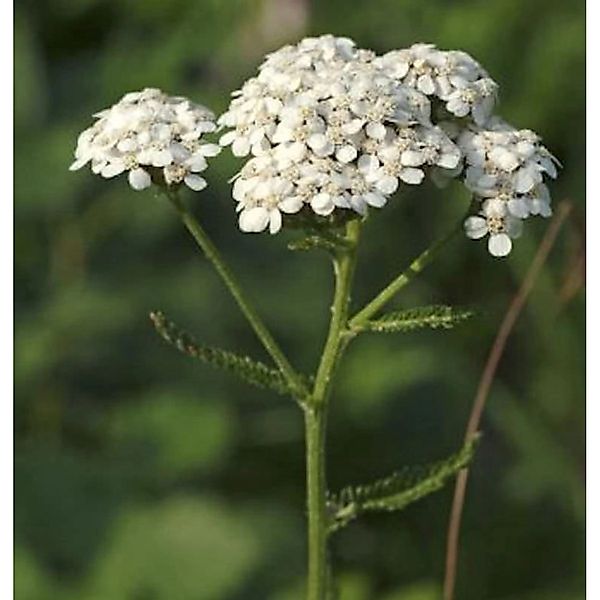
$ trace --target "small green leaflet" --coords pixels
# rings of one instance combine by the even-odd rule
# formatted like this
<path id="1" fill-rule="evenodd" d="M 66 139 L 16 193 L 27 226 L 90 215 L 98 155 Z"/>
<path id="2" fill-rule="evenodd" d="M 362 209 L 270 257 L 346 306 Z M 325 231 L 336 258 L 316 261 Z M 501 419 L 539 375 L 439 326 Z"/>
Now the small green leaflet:
<path id="1" fill-rule="evenodd" d="M 293 394 L 285 378 L 281 372 L 246 356 L 241 356 L 228 351 L 217 348 L 199 345 L 191 335 L 180 329 L 161 312 L 151 312 L 150 317 L 158 333 L 168 342 L 177 348 L 180 352 L 207 364 L 234 373 L 247 382 L 258 387 L 269 389 L 283 395 Z"/>
<path id="2" fill-rule="evenodd" d="M 400 510 L 422 498 L 443 488 L 447 481 L 469 464 L 473 456 L 478 437 L 462 446 L 461 450 L 442 461 L 422 466 L 406 467 L 388 477 L 363 485 L 346 487 L 338 493 L 328 495 L 328 506 L 330 517 L 329 531 L 333 532 L 343 527 L 363 513 L 373 511 L 391 511 Z"/>
<path id="3" fill-rule="evenodd" d="M 439 328 L 449 329 L 471 318 L 476 314 L 473 310 L 465 308 L 458 308 L 442 305 L 433 305 L 392 312 L 384 315 L 379 319 L 369 321 L 362 326 L 362 330 L 377 332 L 403 332 L 426 328 L 435 329 Z"/>

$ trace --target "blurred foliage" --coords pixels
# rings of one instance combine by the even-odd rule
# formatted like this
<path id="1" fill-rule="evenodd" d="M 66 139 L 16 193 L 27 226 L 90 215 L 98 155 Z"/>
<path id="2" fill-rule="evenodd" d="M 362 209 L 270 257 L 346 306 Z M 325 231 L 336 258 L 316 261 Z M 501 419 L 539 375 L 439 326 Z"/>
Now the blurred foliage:
<path id="1" fill-rule="evenodd" d="M 460 600 L 576 600 L 583 597 L 584 318 L 582 284 L 584 254 L 584 1 L 551 0 L 330 0 L 310 3 L 305 0 L 17 0 L 15 12 L 16 442 L 16 599 L 21 600 L 301 599 L 304 568 L 304 474 L 301 418 L 296 406 L 269 393 L 251 389 L 172 351 L 155 335 L 146 315 L 160 308 L 201 335 L 202 341 L 264 358 L 264 354 L 218 281 L 161 199 L 131 191 L 124 181 L 101 182 L 86 172 L 67 173 L 77 132 L 88 126 L 91 113 L 117 100 L 124 92 L 148 85 L 187 95 L 219 110 L 265 52 L 305 34 L 330 32 L 353 37 L 360 45 L 382 51 L 424 40 L 473 53 L 501 84 L 501 114 L 514 123 L 537 130 L 565 165 L 553 197 L 572 199 L 576 207 L 512 337 L 495 382 L 470 485 L 463 528 L 458 593 Z M 390 336 L 365 335 L 354 344 L 342 369 L 331 418 L 329 471 L 332 488 L 381 476 L 408 463 L 423 463 L 447 454 L 460 443 L 473 393 L 495 330 L 536 249 L 546 224 L 533 221 L 507 261 L 495 261 L 475 242 L 457 239 L 437 263 L 405 291 L 396 308 L 443 303 L 476 306 L 483 316 L 449 332 L 420 331 Z M 329 266 L 320 254 L 287 252 L 290 235 L 249 237 L 238 233 L 227 182 L 237 165 L 225 154 L 209 169 L 211 187 L 192 201 L 300 369 L 313 370 L 328 314 Z M 354 524 L 335 537 L 333 551 L 341 600 L 433 600 L 439 597 L 450 489 L 397 514 L 374 515 Z M 426 187 L 404 194 L 368 223 L 358 273 L 357 305 L 364 301 L 463 212 L 467 199 L 463 192 Z"/>

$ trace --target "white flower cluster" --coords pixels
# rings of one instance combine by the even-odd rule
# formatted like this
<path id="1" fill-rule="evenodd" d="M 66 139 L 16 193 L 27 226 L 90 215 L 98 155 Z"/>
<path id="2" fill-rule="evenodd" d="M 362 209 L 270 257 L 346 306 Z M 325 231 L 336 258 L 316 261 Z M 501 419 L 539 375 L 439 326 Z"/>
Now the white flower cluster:
<path id="1" fill-rule="evenodd" d="M 489 234 L 488 249 L 495 257 L 508 254 L 525 218 L 533 215 L 550 216 L 550 194 L 543 182 L 543 176 L 556 177 L 555 160 L 532 131 L 518 131 L 493 116 L 498 86 L 478 62 L 463 51 L 443 51 L 430 44 L 418 44 L 377 57 L 372 51 L 358 49 L 352 40 L 326 35 L 307 39 L 269 54 L 256 75 L 247 81 L 234 97 L 228 109 L 219 119 L 219 125 L 230 130 L 220 138 L 221 145 L 231 145 L 234 156 L 250 157 L 235 178 L 233 197 L 238 202 L 239 226 L 244 232 L 280 231 L 283 215 L 307 211 L 326 217 L 338 209 L 365 214 L 369 207 L 382 207 L 401 184 L 420 184 L 428 171 L 436 179 L 460 176 L 479 204 L 480 212 L 465 221 L 466 234 L 473 239 Z"/>
<path id="2" fill-rule="evenodd" d="M 548 217 L 552 214 L 549 190 L 543 182 L 544 174 L 554 179 L 557 175 L 557 161 L 540 143 L 540 138 L 531 130 L 516 130 L 502 122 L 495 130 L 473 131 L 466 130 L 459 137 L 458 144 L 464 154 L 466 166 L 464 183 L 480 204 L 480 215 L 468 217 L 464 226 L 468 238 L 479 239 L 489 234 L 488 247 L 491 254 L 497 256 L 507 255 L 512 247 L 511 238 L 519 237 L 522 227 L 522 221 L 532 215 Z"/>
<path id="3" fill-rule="evenodd" d="M 441 100 L 449 113 L 457 117 L 470 116 L 476 125 L 483 126 L 489 118 L 494 108 L 498 86 L 489 76 L 479 63 L 466 53 L 461 51 L 441 51 L 431 44 L 416 44 L 407 49 L 391 51 L 376 60 L 389 75 L 428 96 Z"/>
<path id="4" fill-rule="evenodd" d="M 233 195 L 238 204 L 240 229 L 250 232 L 270 231 L 275 234 L 282 226 L 282 213 L 295 214 L 304 208 L 324 217 L 339 209 L 350 209 L 364 215 L 369 207 L 382 207 L 402 182 L 412 185 L 422 183 L 427 165 L 454 170 L 461 160 L 460 150 L 444 132 L 430 122 L 430 103 L 425 94 L 394 79 L 377 62 L 373 52 L 357 49 L 351 40 L 327 35 L 317 38 L 308 38 L 293 46 L 287 46 L 268 56 L 256 76 L 246 82 L 219 120 L 220 126 L 233 128 L 220 139 L 222 145 L 231 145 L 235 156 L 252 155 L 236 177 Z"/>
<path id="5" fill-rule="evenodd" d="M 75 160 L 69 168 L 75 171 L 90 162 L 92 171 L 108 179 L 127 171 L 130 185 L 137 191 L 151 186 L 153 175 L 162 176 L 162 182 L 171 185 L 183 183 L 196 192 L 207 186 L 206 182 L 199 174 L 207 168 L 207 158 L 219 154 L 220 146 L 202 142 L 203 134 L 216 130 L 215 117 L 210 110 L 183 97 L 169 96 L 157 89 L 147 88 L 142 91 L 129 93 L 113 106 L 96 114 L 97 121 L 79 136 L 75 153 Z"/>
<path id="6" fill-rule="evenodd" d="M 268 55 L 255 76 L 246 81 L 216 123 L 212 111 L 185 98 L 169 96 L 152 87 L 125 95 L 116 105 L 95 115 L 97 121 L 79 136 L 71 171 L 90 163 L 93 172 L 108 178 L 127 172 L 130 185 L 138 191 L 152 184 L 185 185 L 198 192 L 207 185 L 200 173 L 207 168 L 207 158 L 218 154 L 222 146 L 229 146 L 236 157 L 249 157 L 234 179 L 233 192 L 242 232 L 280 231 L 285 215 L 301 214 L 308 218 L 367 214 L 369 207 L 381 208 L 402 184 L 419 185 L 428 174 L 437 182 L 459 177 L 473 195 L 478 213 L 465 219 L 466 236 L 477 239 L 488 236 L 488 251 L 495 256 L 508 255 L 525 219 L 534 215 L 551 216 L 550 194 L 543 177 L 556 178 L 558 161 L 541 145 L 539 136 L 528 130 L 518 130 L 493 115 L 498 87 L 481 65 L 463 51 L 443 51 L 430 44 L 418 44 L 378 56 L 372 51 L 360 49 L 348 38 L 325 35 L 290 44 Z M 218 145 L 203 141 L 203 135 L 224 128 Z"/>

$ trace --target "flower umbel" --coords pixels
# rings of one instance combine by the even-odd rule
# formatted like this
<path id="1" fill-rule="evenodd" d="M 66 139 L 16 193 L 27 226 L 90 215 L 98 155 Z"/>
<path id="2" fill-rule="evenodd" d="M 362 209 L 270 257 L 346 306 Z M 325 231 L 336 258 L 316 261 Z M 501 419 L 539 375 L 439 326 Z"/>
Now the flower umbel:
<path id="1" fill-rule="evenodd" d="M 358 49 L 352 40 L 325 35 L 318 38 L 307 38 L 294 46 L 287 46 L 269 55 L 259 69 L 259 75 L 248 80 L 234 96 L 229 108 L 219 119 L 219 125 L 232 129 L 221 137 L 221 145 L 231 145 L 233 154 L 241 157 L 252 155 L 236 177 L 233 197 L 238 203 L 240 229 L 247 232 L 278 232 L 282 225 L 282 214 L 293 214 L 304 210 L 324 218 L 337 210 L 352 211 L 364 216 L 370 207 L 382 207 L 401 184 L 417 185 L 424 179 L 426 166 L 454 169 L 460 162 L 460 150 L 441 128 L 434 127 L 430 120 L 430 103 L 425 94 L 395 80 L 377 61 L 374 52 Z"/>
<path id="2" fill-rule="evenodd" d="M 402 185 L 420 185 L 429 174 L 436 183 L 459 177 L 477 201 L 479 214 L 469 218 L 464 228 L 471 239 L 490 235 L 488 247 L 493 256 L 505 256 L 512 249 L 512 240 L 520 234 L 522 221 L 532 215 L 551 216 L 550 195 L 543 176 L 556 177 L 556 160 L 540 143 L 540 138 L 529 130 L 517 130 L 493 115 L 498 86 L 480 64 L 465 52 L 440 50 L 431 44 L 418 44 L 380 56 L 360 48 L 350 39 L 324 35 L 281 48 L 267 56 L 258 73 L 236 91 L 227 111 L 218 119 L 219 127 L 229 129 L 220 139 L 221 145 L 230 146 L 235 157 L 249 157 L 234 179 L 233 197 L 238 204 L 239 226 L 243 232 L 278 232 L 287 219 L 298 213 L 317 219 L 337 214 L 366 216 L 370 207 L 381 208 Z"/>
<path id="3" fill-rule="evenodd" d="M 540 142 L 539 136 L 529 130 L 517 130 L 502 121 L 497 120 L 489 124 L 490 130 L 466 130 L 459 136 L 458 143 L 465 156 L 466 168 L 464 178 L 465 185 L 473 194 L 475 200 L 480 203 L 480 216 L 469 217 L 465 223 L 465 230 L 468 237 L 478 239 L 489 233 L 488 248 L 493 256 L 505 256 L 511 251 L 513 239 L 520 235 L 523 220 L 536 215 L 547 217 L 552 215 L 549 190 L 544 182 L 544 175 L 556 178 L 558 162 Z"/>
<path id="4" fill-rule="evenodd" d="M 207 157 L 215 156 L 221 150 L 218 145 L 204 142 L 201 136 L 216 129 L 214 114 L 208 109 L 183 97 L 169 96 L 158 89 L 148 88 L 141 91 L 129 93 L 113 106 L 94 115 L 97 120 L 92 126 L 80 134 L 75 152 L 75 160 L 69 169 L 76 170 L 91 162 L 92 171 L 106 178 L 111 178 L 127 171 L 129 183 L 134 190 L 142 190 L 150 186 L 152 182 L 173 186 L 182 183 L 194 191 L 202 190 L 208 184 L 199 174 L 207 168 Z"/>

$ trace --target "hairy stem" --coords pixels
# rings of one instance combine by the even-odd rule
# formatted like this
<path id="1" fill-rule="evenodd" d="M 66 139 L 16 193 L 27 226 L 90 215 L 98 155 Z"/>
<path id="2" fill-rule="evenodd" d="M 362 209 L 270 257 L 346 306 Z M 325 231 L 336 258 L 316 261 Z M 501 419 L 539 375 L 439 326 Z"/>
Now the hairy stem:
<path id="1" fill-rule="evenodd" d="M 325 465 L 326 410 L 322 407 L 308 407 L 305 414 L 306 458 L 307 480 L 308 538 L 308 565 L 307 596 L 308 600 L 325 600 L 328 584 L 327 543 L 327 532 L 326 493 L 327 489 Z"/>
<path id="2" fill-rule="evenodd" d="M 266 350 L 281 371 L 298 398 L 304 399 L 309 393 L 300 377 L 293 368 L 285 355 L 269 331 L 256 310 L 246 296 L 234 275 L 207 234 L 193 215 L 184 205 L 174 192 L 166 191 L 167 196 L 177 211 L 183 223 L 207 258 L 213 265 Z"/>
<path id="3" fill-rule="evenodd" d="M 347 226 L 346 235 L 347 247 L 339 250 L 334 257 L 335 289 L 331 312 L 330 326 L 317 373 L 312 396 L 305 410 L 308 528 L 308 569 L 307 596 L 308 600 L 324 600 L 327 594 L 328 584 L 327 546 L 328 526 L 326 499 L 327 486 L 326 479 L 325 450 L 328 403 L 334 374 L 344 349 L 344 336 L 347 327 L 351 288 L 356 259 L 356 251 L 360 230 L 360 221 L 352 221 Z"/>
<path id="4" fill-rule="evenodd" d="M 359 329 L 364 326 L 366 322 L 388 303 L 400 290 L 429 265 L 439 252 L 454 236 L 458 230 L 458 226 L 448 234 L 435 242 L 412 262 L 407 269 L 400 274 L 372 300 L 351 319 L 349 324 L 351 329 Z"/>

